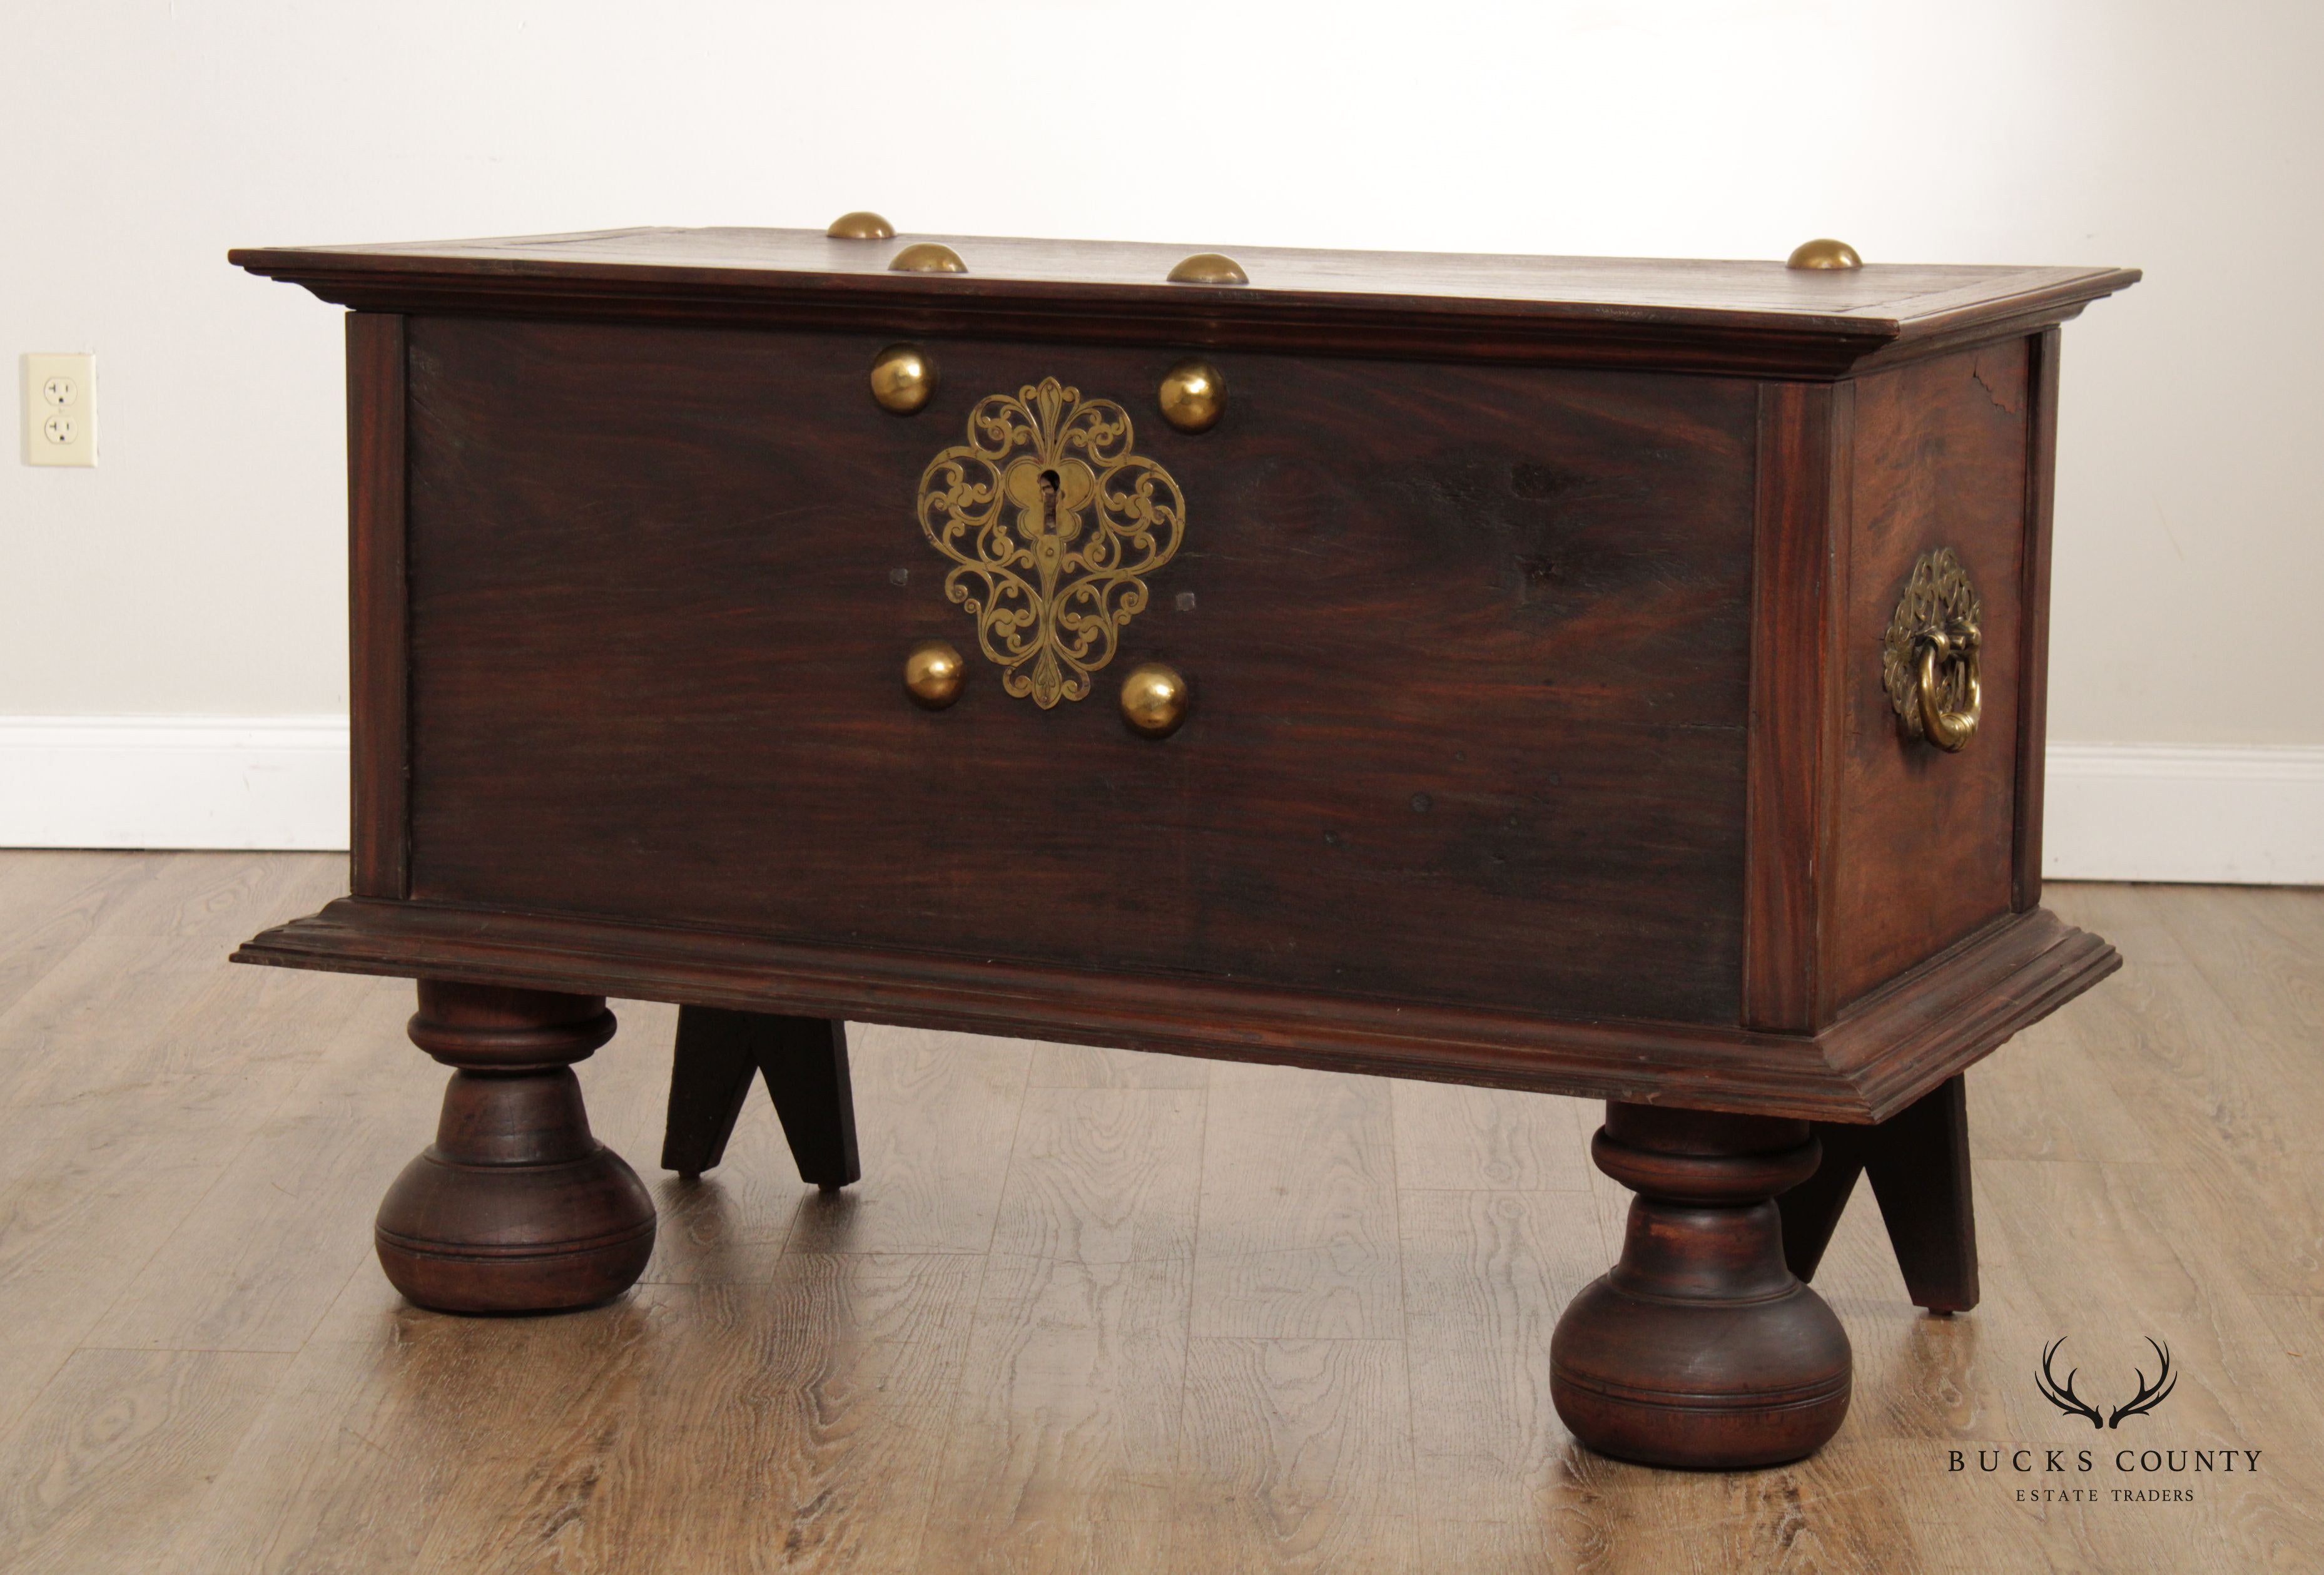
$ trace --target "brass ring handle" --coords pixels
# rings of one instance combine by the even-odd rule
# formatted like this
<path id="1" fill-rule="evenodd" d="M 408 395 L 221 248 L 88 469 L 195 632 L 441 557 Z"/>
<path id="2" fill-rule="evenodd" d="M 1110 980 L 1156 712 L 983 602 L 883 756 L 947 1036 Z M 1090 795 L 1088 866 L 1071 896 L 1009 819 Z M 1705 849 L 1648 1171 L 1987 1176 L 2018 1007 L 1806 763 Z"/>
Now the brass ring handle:
<path id="1" fill-rule="evenodd" d="M 1883 640 L 1882 682 L 1905 739 L 1922 739 L 1950 754 L 1965 748 L 1979 725 L 1982 697 L 1978 659 L 1982 640 L 1983 605 L 1955 551 L 1942 546 L 1922 555 L 1914 565 Z"/>
<path id="2" fill-rule="evenodd" d="M 1947 709 L 1942 703 L 1939 668 L 1941 658 L 1947 654 L 1947 643 L 1941 635 L 1923 643 L 1919 664 L 1918 701 L 1923 736 L 1946 752 L 1960 752 L 1977 730 L 1981 712 L 1981 688 L 1977 644 L 1969 643 L 1958 653 L 1963 675 L 1964 703 L 1960 709 Z"/>

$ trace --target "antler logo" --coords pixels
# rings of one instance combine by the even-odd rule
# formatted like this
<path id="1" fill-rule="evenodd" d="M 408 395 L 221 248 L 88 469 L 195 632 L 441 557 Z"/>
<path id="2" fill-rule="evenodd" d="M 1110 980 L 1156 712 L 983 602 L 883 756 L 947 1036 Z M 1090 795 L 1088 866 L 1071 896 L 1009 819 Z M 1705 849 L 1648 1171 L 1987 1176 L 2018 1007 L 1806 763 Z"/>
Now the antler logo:
<path id="1" fill-rule="evenodd" d="M 2095 1429 L 2117 1428 L 2123 1420 L 2149 1413 L 2176 1387 L 2167 1348 L 2150 1337 L 2146 1337 L 2161 1365 L 2155 1377 L 2150 1384 L 2142 1368 L 2137 1370 L 2140 1390 L 2128 1404 L 2116 1407 L 2102 1420 L 2100 1412 L 2075 1394 L 2073 1385 L 2080 1368 L 2070 1369 L 2061 1384 L 2052 1371 L 2052 1357 L 2066 1341 L 2064 1336 L 2044 1348 L 2037 1387 L 2043 1396 L 2064 1413 L 2087 1419 Z"/>

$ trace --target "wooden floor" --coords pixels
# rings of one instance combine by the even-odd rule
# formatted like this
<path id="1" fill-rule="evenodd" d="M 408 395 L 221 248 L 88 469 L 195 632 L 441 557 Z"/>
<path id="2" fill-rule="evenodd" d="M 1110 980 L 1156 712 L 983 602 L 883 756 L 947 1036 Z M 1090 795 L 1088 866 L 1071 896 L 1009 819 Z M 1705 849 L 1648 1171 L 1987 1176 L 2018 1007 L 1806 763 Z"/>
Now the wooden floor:
<path id="1" fill-rule="evenodd" d="M 403 1041 L 409 985 L 226 967 L 231 943 L 343 889 L 336 857 L 0 853 L 0 1568 L 9 1571 L 989 1570 L 2316 1570 L 2324 1567 L 2324 892 L 2054 887 L 2052 906 L 2117 943 L 2127 970 L 1970 1074 L 1985 1304 L 1948 1322 L 1907 1305 L 1868 1195 L 1858 1195 L 1819 1279 L 1856 1342 L 1856 1408 L 1835 1443 L 1801 1468 L 1705 1478 L 1615 1465 L 1576 1450 L 1549 1405 L 1546 1346 L 1559 1309 L 1612 1258 L 1625 1198 L 1586 1163 L 1594 1108 L 1559 1099 L 894 1030 L 857 1030 L 855 1071 L 866 1181 L 831 1200 L 799 1187 L 766 1102 L 755 1098 L 723 1168 L 692 1187 L 654 1169 L 674 1011 L 619 1004 L 622 1033 L 581 1071 L 598 1133 L 641 1168 L 662 1207 L 661 1245 L 640 1290 L 609 1308 L 564 1318 L 463 1321 L 401 1306 L 370 1259 L 369 1218 L 382 1190 L 429 1134 L 444 1075 Z M 2044 1404 L 2033 1382 L 2043 1344 L 2063 1336 L 2083 1394 L 2127 1398 L 2152 1336 L 2169 1345 L 2179 1384 L 2157 1412 L 2101 1432 Z M 2257 1474 L 2116 1473 L 2123 1448 L 2259 1451 Z M 2091 1475 L 2042 1473 L 2042 1450 L 2097 1451 Z M 1978 1471 L 1978 1451 L 2023 1448 L 2036 1471 Z M 2191 1502 L 2112 1501 L 2122 1487 L 2191 1489 Z M 2096 1490 L 2097 1504 L 2019 1502 L 2043 1487 Z"/>

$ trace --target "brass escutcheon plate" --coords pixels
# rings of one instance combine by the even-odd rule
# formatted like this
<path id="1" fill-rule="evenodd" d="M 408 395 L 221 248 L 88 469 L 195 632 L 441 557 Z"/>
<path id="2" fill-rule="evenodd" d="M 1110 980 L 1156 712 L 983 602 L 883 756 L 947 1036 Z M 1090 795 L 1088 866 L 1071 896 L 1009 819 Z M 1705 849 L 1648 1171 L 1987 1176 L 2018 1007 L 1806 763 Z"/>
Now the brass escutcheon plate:
<path id="1" fill-rule="evenodd" d="M 966 442 L 942 449 L 926 468 L 918 487 L 917 515 L 928 542 L 954 565 L 945 575 L 945 595 L 974 617 L 982 654 L 1005 669 L 1002 689 L 1046 709 L 1089 695 L 1093 674 L 1113 659 L 1121 630 L 1148 605 L 1147 578 L 1171 561 L 1182 540 L 1186 509 L 1179 485 L 1159 463 L 1135 453 L 1132 422 L 1122 407 L 1046 377 L 1038 384 L 983 397 L 969 413 Z"/>

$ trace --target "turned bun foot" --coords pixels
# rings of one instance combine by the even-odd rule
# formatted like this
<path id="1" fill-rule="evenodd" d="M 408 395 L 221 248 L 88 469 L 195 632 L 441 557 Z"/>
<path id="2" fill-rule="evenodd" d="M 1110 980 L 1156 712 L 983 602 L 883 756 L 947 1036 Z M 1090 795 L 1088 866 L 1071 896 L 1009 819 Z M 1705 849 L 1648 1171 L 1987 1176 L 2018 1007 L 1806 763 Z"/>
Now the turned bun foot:
<path id="1" fill-rule="evenodd" d="M 652 1200 L 629 1164 L 593 1138 L 571 1062 L 586 1057 L 611 1036 L 615 1022 L 599 997 L 422 981 L 410 1031 L 414 1042 L 456 1070 L 445 1093 L 437 1141 L 405 1168 L 383 1200 L 374 1228 L 378 1256 L 390 1282 L 415 1304 L 460 1313 L 545 1312 L 588 1306 L 619 1294 L 636 1281 L 651 1255 L 656 1221 Z"/>
<path id="2" fill-rule="evenodd" d="M 1837 1431 L 1850 1401 L 1851 1359 L 1848 1339 L 1830 1308 L 1786 1267 L 1775 1195 L 1814 1172 L 1818 1151 L 1806 1123 L 1613 1104 L 1591 1149 L 1599 1168 L 1636 1192 L 1620 1262 L 1576 1297 L 1561 1320 L 1552 1343 L 1552 1397 L 1561 1418 L 1582 1442 L 1606 1455 L 1663 1467 L 1727 1469 L 1774 1465 L 1812 1454 Z"/>

